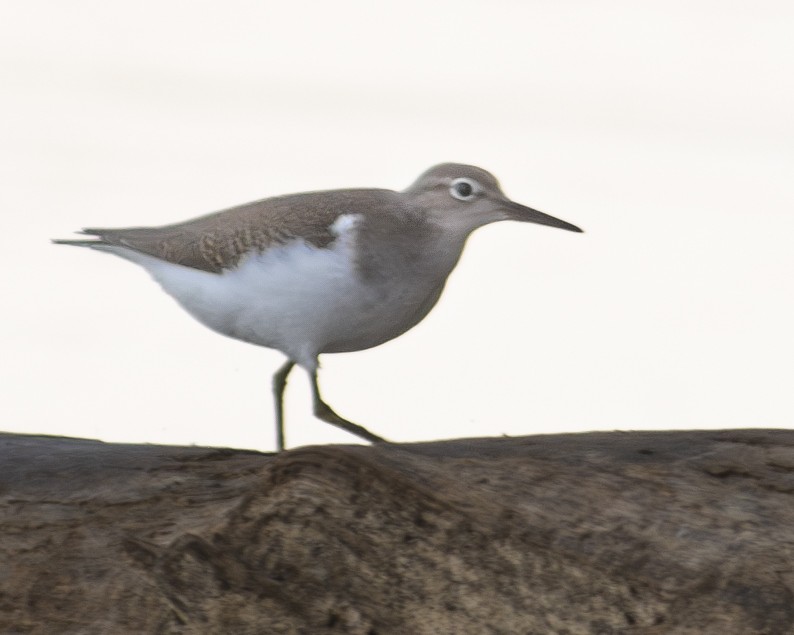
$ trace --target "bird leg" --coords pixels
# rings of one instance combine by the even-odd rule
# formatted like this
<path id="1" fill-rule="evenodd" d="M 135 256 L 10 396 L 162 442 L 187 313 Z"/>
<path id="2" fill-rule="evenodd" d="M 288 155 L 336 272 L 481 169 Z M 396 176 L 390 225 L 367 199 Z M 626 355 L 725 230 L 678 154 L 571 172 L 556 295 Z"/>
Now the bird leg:
<path id="1" fill-rule="evenodd" d="M 317 371 L 315 370 L 310 373 L 313 396 L 313 407 L 314 415 L 323 421 L 331 424 L 373 443 L 388 443 L 388 441 L 370 432 L 363 427 L 345 419 L 333 411 L 328 404 L 323 401 L 319 391 L 317 376 Z"/>
<path id="2" fill-rule="evenodd" d="M 276 372 L 273 376 L 272 382 L 276 419 L 277 447 L 277 451 L 280 452 L 284 450 L 285 443 L 284 424 L 283 397 L 287 382 L 287 377 L 294 366 L 295 362 L 291 360 L 287 360 Z"/>

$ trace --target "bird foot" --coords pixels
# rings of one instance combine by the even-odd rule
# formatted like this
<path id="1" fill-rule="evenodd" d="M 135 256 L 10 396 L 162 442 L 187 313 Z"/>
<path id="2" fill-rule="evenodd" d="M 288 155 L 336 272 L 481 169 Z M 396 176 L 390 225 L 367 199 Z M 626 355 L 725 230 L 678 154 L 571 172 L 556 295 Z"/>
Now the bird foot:
<path id="1" fill-rule="evenodd" d="M 365 428 L 342 417 L 335 412 L 325 403 L 321 401 L 316 401 L 314 407 L 314 415 L 321 420 L 338 427 L 348 432 L 373 443 L 390 443 L 387 440 L 370 432 Z"/>

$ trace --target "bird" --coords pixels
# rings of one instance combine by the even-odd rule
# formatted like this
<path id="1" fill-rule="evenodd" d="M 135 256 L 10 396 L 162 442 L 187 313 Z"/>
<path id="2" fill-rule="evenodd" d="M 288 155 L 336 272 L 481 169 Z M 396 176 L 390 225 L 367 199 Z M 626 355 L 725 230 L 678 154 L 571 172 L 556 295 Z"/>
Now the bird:
<path id="1" fill-rule="evenodd" d="M 472 165 L 445 163 L 429 168 L 403 191 L 358 188 L 307 192 L 267 198 L 173 224 L 152 227 L 86 228 L 79 233 L 89 238 L 56 239 L 52 242 L 111 253 L 143 267 L 170 296 L 199 322 L 222 335 L 282 352 L 287 359 L 272 376 L 277 450 L 285 449 L 283 397 L 289 374 L 297 364 L 309 374 L 315 417 L 372 443 L 387 443 L 386 439 L 337 414 L 322 398 L 318 384 L 319 355 L 366 350 L 398 337 L 422 321 L 438 301 L 472 231 L 497 221 L 514 220 L 582 233 L 578 226 L 508 199 L 493 174 Z"/>

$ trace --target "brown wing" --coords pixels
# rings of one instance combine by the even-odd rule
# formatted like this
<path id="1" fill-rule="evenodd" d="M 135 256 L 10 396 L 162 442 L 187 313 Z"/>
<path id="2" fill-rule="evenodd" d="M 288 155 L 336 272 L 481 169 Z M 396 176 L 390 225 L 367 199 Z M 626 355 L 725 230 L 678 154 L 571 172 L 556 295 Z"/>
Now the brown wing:
<path id="1" fill-rule="evenodd" d="M 100 243 L 123 246 L 174 263 L 210 272 L 218 273 L 237 264 L 243 255 L 299 238 L 318 247 L 326 247 L 336 238 L 330 228 L 338 216 L 348 213 L 366 214 L 378 209 L 391 208 L 399 205 L 397 193 L 386 190 L 338 190 L 291 195 L 266 199 L 211 214 L 188 221 L 166 226 L 117 229 L 91 228 L 83 230 L 86 234 L 97 236 Z M 74 241 L 84 244 L 88 241 Z"/>

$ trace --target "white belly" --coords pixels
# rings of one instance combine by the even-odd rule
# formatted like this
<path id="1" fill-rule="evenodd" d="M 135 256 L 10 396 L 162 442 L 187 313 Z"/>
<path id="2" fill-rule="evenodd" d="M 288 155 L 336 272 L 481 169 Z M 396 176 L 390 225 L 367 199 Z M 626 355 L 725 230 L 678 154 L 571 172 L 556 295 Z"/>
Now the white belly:
<path id="1" fill-rule="evenodd" d="M 337 221 L 339 237 L 329 247 L 319 248 L 298 240 L 245 257 L 236 268 L 216 274 L 174 264 L 136 253 L 117 253 L 140 264 L 194 317 L 213 330 L 233 338 L 279 350 L 309 370 L 316 367 L 317 354 L 365 349 L 391 339 L 413 326 L 417 308 L 431 291 L 421 293 L 413 285 L 394 283 L 376 286 L 366 284 L 356 271 L 354 259 L 354 232 L 355 218 L 342 216 Z"/>

